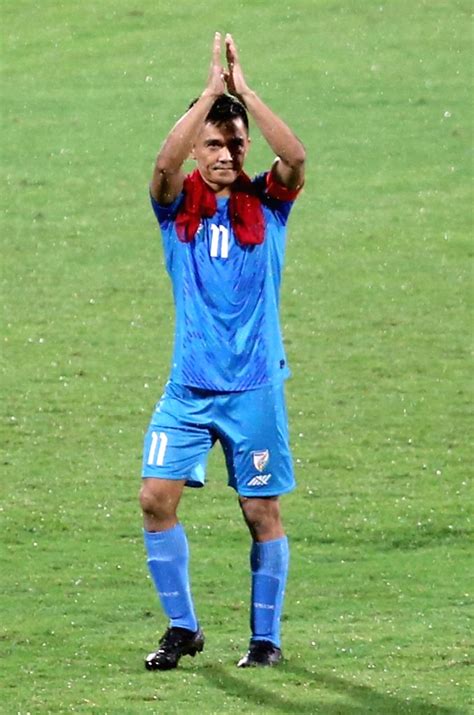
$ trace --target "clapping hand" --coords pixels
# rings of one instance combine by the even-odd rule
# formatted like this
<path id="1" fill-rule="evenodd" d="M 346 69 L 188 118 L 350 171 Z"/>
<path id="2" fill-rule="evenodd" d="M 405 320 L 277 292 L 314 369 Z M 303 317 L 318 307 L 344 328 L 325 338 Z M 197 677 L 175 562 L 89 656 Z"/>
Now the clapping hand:
<path id="1" fill-rule="evenodd" d="M 212 94 L 217 96 L 226 92 L 226 87 L 225 72 L 221 62 L 221 34 L 216 31 L 214 38 L 211 63 L 208 77 L 207 88 Z"/>
<path id="2" fill-rule="evenodd" d="M 211 63 L 208 76 L 207 89 L 214 95 L 223 94 L 226 90 L 232 95 L 242 100 L 249 89 L 245 80 L 238 55 L 237 49 L 232 36 L 228 33 L 225 37 L 227 68 L 222 66 L 221 57 L 221 34 L 216 32 L 214 38 Z"/>
<path id="3" fill-rule="evenodd" d="M 227 32 L 225 39 L 226 49 L 227 69 L 224 70 L 224 77 L 227 87 L 229 93 L 237 97 L 238 99 L 243 100 L 244 96 L 249 90 L 247 83 L 246 83 L 235 43 L 231 35 Z"/>

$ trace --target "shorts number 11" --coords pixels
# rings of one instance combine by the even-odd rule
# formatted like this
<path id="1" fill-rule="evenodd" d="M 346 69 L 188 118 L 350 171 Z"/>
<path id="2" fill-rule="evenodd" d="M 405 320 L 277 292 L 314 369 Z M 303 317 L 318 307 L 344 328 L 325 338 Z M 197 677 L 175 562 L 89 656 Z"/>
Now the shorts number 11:
<path id="1" fill-rule="evenodd" d="M 167 435 L 163 432 L 158 433 L 156 432 L 152 432 L 152 438 L 148 458 L 147 464 L 150 465 L 163 466 L 165 453 L 168 441 Z M 154 459 L 156 454 L 156 460 Z"/>

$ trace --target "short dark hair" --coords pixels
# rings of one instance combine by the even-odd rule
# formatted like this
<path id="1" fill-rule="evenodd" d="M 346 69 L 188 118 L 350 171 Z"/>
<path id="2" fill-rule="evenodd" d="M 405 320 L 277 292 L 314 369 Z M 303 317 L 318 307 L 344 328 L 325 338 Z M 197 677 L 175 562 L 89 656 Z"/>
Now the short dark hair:
<path id="1" fill-rule="evenodd" d="M 222 94 L 217 97 L 208 113 L 205 121 L 214 124 L 220 124 L 237 118 L 241 118 L 248 132 L 249 128 L 249 121 L 245 105 L 233 96 L 226 94 Z M 199 100 L 196 97 L 190 104 L 188 110 Z"/>

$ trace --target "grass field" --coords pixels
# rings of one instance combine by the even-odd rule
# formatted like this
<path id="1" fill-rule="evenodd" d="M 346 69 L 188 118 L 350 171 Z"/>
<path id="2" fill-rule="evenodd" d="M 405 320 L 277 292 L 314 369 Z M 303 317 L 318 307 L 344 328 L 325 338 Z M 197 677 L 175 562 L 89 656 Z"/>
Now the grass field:
<path id="1" fill-rule="evenodd" d="M 2 159 L 5 179 L 2 192 L 2 441 L 1 520 L 2 542 L 1 713 L 126 713 L 281 713 L 335 715 L 460 715 L 472 712 L 472 601 L 472 494 L 469 483 L 472 384 L 469 373 L 472 291 L 471 196 L 470 4 L 465 0 L 313 0 L 216 2 L 151 0 L 51 1 L 3 0 Z M 191 543 L 193 591 L 208 640 L 204 654 L 168 674 L 147 673 L 142 662 L 165 626 L 146 569 L 137 499 L 143 431 L 169 371 L 173 324 L 171 295 L 147 190 L 153 159 L 166 131 L 204 84 L 213 30 L 234 32 L 249 82 L 303 139 L 309 154 L 307 186 L 292 215 L 282 305 L 284 332 L 293 374 L 287 392 L 299 489 L 284 499 L 285 520 L 293 548 L 283 633 L 286 662 L 280 669 L 241 672 L 234 667 L 248 640 L 248 537 L 225 479 L 223 456 L 212 454 L 207 489 L 187 494 L 180 513 Z M 273 157 L 255 131 L 248 170 L 266 169 Z"/>

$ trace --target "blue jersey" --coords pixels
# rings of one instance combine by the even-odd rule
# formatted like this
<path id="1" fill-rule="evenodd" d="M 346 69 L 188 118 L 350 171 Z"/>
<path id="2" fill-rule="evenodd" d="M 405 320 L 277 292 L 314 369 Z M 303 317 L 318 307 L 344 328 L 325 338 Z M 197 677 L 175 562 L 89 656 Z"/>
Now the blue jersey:
<path id="1" fill-rule="evenodd" d="M 161 229 L 166 267 L 172 282 L 176 314 L 174 351 L 170 379 L 178 384 L 220 392 L 240 391 L 257 388 L 286 378 L 289 374 L 279 323 L 279 294 L 285 250 L 286 226 L 292 203 L 271 198 L 265 194 L 265 173 L 253 179 L 262 203 L 265 225 L 265 241 L 260 245 L 241 246 L 235 238 L 229 219 L 229 197 L 217 198 L 217 212 L 210 218 L 203 218 L 193 241 L 185 243 L 178 239 L 174 223 L 184 195 L 180 194 L 173 203 L 167 206 L 160 205 L 152 197 L 152 205 Z"/>

